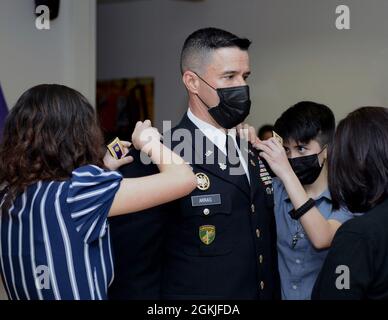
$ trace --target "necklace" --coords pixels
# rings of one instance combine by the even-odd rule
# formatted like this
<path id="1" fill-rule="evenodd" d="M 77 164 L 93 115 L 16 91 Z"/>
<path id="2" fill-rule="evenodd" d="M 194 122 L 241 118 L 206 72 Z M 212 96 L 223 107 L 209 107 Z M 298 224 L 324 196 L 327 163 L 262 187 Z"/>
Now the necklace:
<path id="1" fill-rule="evenodd" d="M 298 240 L 302 238 L 301 234 L 302 228 L 301 223 L 300 225 L 299 221 L 296 221 L 297 226 L 296 224 L 297 229 L 295 233 L 292 237 L 291 247 L 293 250 L 296 246 L 298 242 Z"/>

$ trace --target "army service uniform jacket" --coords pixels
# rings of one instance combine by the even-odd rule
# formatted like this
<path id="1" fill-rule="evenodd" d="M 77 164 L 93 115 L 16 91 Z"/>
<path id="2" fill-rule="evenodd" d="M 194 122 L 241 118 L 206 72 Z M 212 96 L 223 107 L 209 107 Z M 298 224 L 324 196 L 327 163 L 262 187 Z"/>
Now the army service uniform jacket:
<path id="1" fill-rule="evenodd" d="M 276 299 L 280 297 L 276 247 L 276 230 L 275 225 L 272 181 L 265 166 L 258 156 L 258 152 L 247 143 L 248 164 L 250 183 L 245 174 L 237 175 L 230 175 L 228 159 L 224 162 L 217 161 L 220 151 L 195 125 L 185 114 L 179 125 L 171 131 L 172 139 L 170 147 L 176 152 L 181 154 L 191 166 L 197 177 L 198 187 L 189 195 L 171 203 L 167 215 L 166 240 L 164 246 L 161 291 L 163 299 Z M 174 134 L 179 134 L 180 128 L 190 132 L 192 139 L 174 141 Z M 203 148 L 198 148 L 198 139 L 203 139 Z M 211 154 L 215 161 L 206 161 Z M 185 153 L 191 154 L 191 160 L 187 157 Z"/>

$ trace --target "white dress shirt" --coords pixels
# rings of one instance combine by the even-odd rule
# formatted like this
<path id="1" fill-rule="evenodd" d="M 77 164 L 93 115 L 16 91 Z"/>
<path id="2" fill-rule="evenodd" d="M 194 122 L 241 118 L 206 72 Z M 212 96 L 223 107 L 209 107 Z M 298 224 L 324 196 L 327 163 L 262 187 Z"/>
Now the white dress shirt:
<path id="1" fill-rule="evenodd" d="M 226 148 L 226 144 L 227 138 L 226 134 L 223 130 L 219 129 L 195 116 L 189 108 L 187 112 L 187 116 L 216 147 L 226 155 L 227 153 Z M 233 139 L 236 148 L 238 153 L 241 164 L 246 174 L 248 180 L 250 183 L 249 173 L 247 163 L 245 157 L 242 156 L 241 151 L 238 146 L 236 139 L 236 129 L 230 129 L 227 134 Z"/>

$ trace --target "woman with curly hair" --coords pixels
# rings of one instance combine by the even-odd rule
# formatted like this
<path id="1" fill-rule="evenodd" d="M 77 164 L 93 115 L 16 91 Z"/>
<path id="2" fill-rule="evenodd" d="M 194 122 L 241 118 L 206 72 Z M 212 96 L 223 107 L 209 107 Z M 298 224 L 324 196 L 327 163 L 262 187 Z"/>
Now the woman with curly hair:
<path id="1" fill-rule="evenodd" d="M 133 160 L 130 156 L 117 160 L 105 153 L 102 134 L 97 122 L 95 111 L 85 98 L 77 91 L 61 85 L 39 85 L 28 90 L 19 99 L 7 118 L 0 150 L 0 185 L 3 189 L 0 194 L 0 269 L 9 299 L 107 299 L 107 287 L 112 282 L 114 274 L 107 217 L 138 211 L 180 198 L 191 192 L 196 186 L 195 177 L 190 167 L 177 155 L 161 144 L 159 132 L 151 126 L 150 121 L 138 122 L 132 136 L 133 146 L 148 155 L 159 168 L 160 173 L 142 178 L 125 179 L 114 169 Z M 126 152 L 131 143 L 125 141 Z"/>

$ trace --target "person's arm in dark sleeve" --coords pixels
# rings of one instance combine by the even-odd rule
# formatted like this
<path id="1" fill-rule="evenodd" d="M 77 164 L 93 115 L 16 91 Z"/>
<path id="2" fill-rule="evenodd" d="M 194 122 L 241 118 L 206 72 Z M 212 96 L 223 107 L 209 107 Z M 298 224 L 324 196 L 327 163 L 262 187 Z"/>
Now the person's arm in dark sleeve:
<path id="1" fill-rule="evenodd" d="M 115 267 L 115 279 L 109 289 L 109 299 L 118 300 L 156 300 L 160 299 L 160 293 L 163 245 L 165 234 L 165 229 L 168 222 L 170 212 L 169 208 L 171 204 L 165 204 L 156 207 L 150 208 L 140 212 L 127 215 L 118 216 L 110 218 L 111 234 L 114 255 Z M 134 158 L 133 162 L 118 169 L 124 178 L 134 178 L 147 176 L 159 173 L 157 166 L 153 163 L 145 164 L 141 161 L 140 151 L 131 147 L 128 154 Z"/>
<path id="2" fill-rule="evenodd" d="M 312 295 L 312 300 L 357 300 L 366 298 L 366 291 L 373 278 L 373 268 L 372 264 L 373 258 L 373 250 L 369 240 L 361 232 L 353 232 L 349 230 L 342 230 L 340 229 L 334 239 L 333 244 L 327 256 L 322 269 L 315 284 Z"/>

